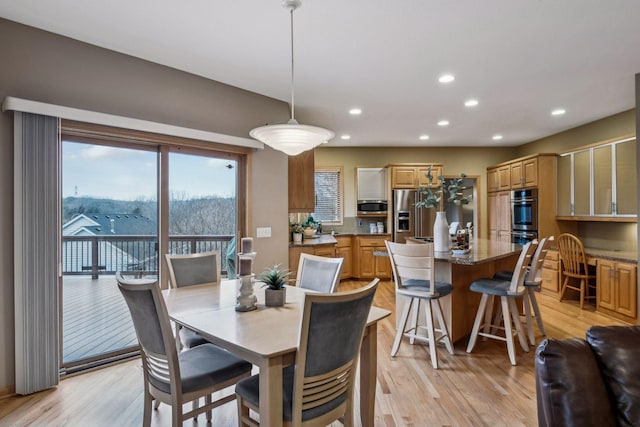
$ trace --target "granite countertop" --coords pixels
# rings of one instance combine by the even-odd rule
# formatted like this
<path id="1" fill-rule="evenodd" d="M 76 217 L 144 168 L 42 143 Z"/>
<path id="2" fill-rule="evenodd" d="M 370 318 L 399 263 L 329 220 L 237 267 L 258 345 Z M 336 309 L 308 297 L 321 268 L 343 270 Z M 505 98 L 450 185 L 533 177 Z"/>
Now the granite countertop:
<path id="1" fill-rule="evenodd" d="M 509 243 L 504 243 L 493 240 L 483 239 L 475 239 L 470 242 L 470 249 L 469 253 L 461 255 L 454 255 L 450 252 L 435 252 L 435 257 L 437 261 L 446 262 L 457 264 L 475 265 L 496 260 L 520 253 L 522 248 L 520 245 Z M 423 243 L 420 239 L 414 242 Z"/>
<path id="2" fill-rule="evenodd" d="M 305 247 L 323 245 L 337 244 L 337 240 L 333 236 L 326 234 L 315 235 L 314 238 L 303 238 L 302 242 L 299 243 L 295 242 L 290 242 L 288 247 Z"/>
<path id="3" fill-rule="evenodd" d="M 611 260 L 615 261 L 628 262 L 634 263 L 638 261 L 638 255 L 637 251 L 627 251 L 613 250 L 593 248 L 588 248 L 588 246 L 585 250 L 587 257 L 591 257 Z"/>

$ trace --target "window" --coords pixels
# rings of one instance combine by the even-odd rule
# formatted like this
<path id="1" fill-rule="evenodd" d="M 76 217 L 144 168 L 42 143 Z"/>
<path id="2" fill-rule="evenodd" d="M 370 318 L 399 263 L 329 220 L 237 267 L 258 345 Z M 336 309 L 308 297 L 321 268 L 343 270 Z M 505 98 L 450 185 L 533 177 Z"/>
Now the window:
<path id="1" fill-rule="evenodd" d="M 316 220 L 328 225 L 343 225 L 343 172 L 341 167 L 321 167 L 315 169 L 315 204 L 314 217 Z"/>

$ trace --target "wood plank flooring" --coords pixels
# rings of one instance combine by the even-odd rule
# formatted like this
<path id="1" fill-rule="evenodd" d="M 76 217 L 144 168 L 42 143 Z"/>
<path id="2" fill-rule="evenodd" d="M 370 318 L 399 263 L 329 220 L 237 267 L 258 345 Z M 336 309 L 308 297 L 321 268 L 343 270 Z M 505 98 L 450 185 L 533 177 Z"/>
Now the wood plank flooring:
<path id="1" fill-rule="evenodd" d="M 439 348 L 440 370 L 433 370 L 429 361 L 428 348 L 422 345 L 411 346 L 406 340 L 394 359 L 389 356 L 395 330 L 393 315 L 380 323 L 378 338 L 378 378 L 375 427 L 462 426 L 537 426 L 537 418 L 533 361 L 535 348 L 527 354 L 517 347 L 517 366 L 510 366 L 505 344 L 494 341 L 479 341 L 471 355 L 465 352 L 467 340 L 463 339 L 455 345 L 456 355 L 449 355 L 443 347 Z M 143 390 L 141 361 L 137 359 L 99 370 L 67 378 L 55 389 L 24 397 L 11 397 L 0 401 L 0 426 L 140 426 L 142 421 L 142 394 Z M 559 302 L 555 298 L 538 293 L 538 299 L 548 335 L 555 338 L 582 337 L 590 325 L 615 325 L 624 323 L 595 312 L 592 307 L 580 311 L 577 302 L 567 301 Z M 237 425 L 235 401 L 215 410 L 212 426 L 224 427 Z M 395 302 L 393 282 L 381 282 L 374 304 L 393 310 Z M 162 404 L 152 417 L 152 427 L 170 426 L 170 408 Z M 363 286 L 365 282 L 348 281 L 342 283 L 340 289 L 345 290 Z M 207 425 L 202 415 L 197 422 L 189 421 L 184 425 Z M 543 338 L 537 333 L 536 339 L 540 342 Z"/>

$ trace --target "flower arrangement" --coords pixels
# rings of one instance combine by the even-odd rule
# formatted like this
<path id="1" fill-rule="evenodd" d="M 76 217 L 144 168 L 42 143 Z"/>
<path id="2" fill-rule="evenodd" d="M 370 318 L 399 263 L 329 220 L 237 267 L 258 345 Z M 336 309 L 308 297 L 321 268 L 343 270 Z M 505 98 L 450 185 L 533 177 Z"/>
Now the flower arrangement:
<path id="1" fill-rule="evenodd" d="M 289 228 L 290 226 L 290 232 L 293 233 L 303 233 L 304 231 L 304 227 L 299 223 L 290 223 Z"/>
<path id="2" fill-rule="evenodd" d="M 431 167 L 429 167 L 425 175 L 429 181 L 428 186 L 419 188 L 420 193 L 424 195 L 424 199 L 416 203 L 416 207 L 436 208 L 440 211 L 444 211 L 444 205 L 445 197 L 448 202 L 452 202 L 456 205 L 464 205 L 469 203 L 472 197 L 472 195 L 464 196 L 462 190 L 467 189 L 462 184 L 466 175 L 462 172 L 459 178 L 453 178 L 447 179 L 440 175 L 436 178 L 440 183 L 439 189 L 434 189 L 433 186 L 434 177 L 431 172 Z"/>

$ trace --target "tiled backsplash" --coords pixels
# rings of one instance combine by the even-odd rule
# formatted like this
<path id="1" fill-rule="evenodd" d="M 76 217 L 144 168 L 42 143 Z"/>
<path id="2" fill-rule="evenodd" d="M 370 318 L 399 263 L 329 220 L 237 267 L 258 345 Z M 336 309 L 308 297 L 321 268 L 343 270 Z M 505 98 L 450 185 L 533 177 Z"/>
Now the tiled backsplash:
<path id="1" fill-rule="evenodd" d="M 598 222 L 583 222 L 578 224 L 578 236 L 585 247 L 590 248 L 626 251 L 637 251 L 637 223 L 620 223 Z"/>

